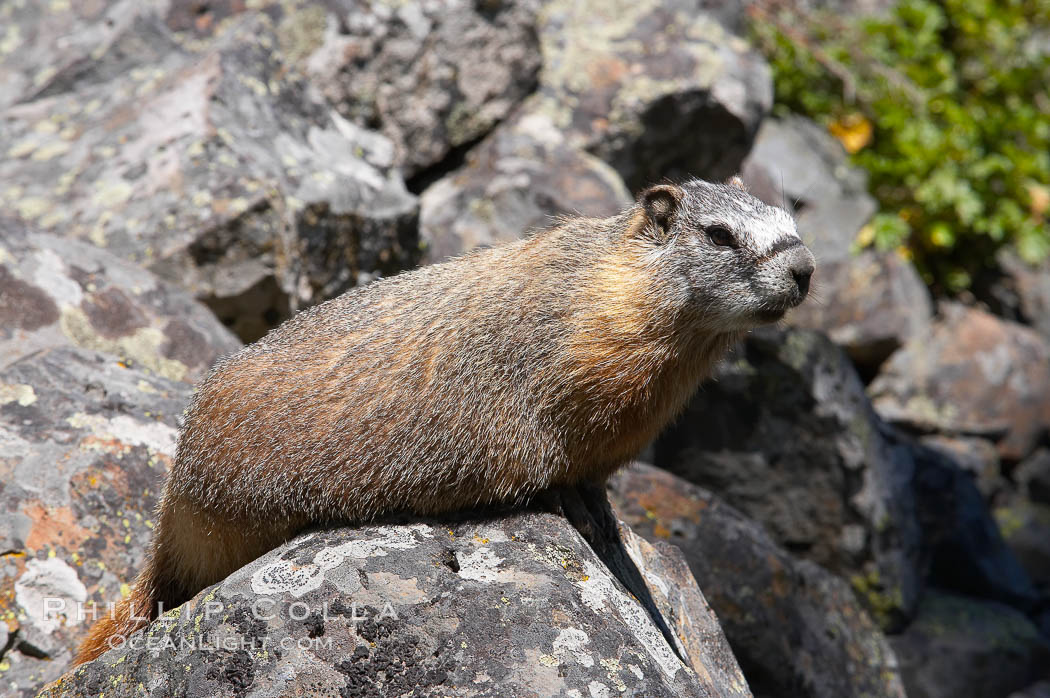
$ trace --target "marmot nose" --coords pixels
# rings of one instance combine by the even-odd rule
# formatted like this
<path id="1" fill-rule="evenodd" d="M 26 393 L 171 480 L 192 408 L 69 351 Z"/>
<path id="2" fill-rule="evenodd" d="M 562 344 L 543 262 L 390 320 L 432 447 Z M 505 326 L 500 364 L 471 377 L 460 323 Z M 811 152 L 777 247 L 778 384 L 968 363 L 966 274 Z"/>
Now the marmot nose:
<path id="1" fill-rule="evenodd" d="M 808 293 L 811 278 L 815 268 L 814 260 L 811 253 L 804 247 L 800 246 L 793 251 L 792 259 L 789 264 L 789 271 L 793 278 L 797 286 L 801 298 L 805 298 Z"/>
<path id="2" fill-rule="evenodd" d="M 814 270 L 814 264 L 810 264 L 797 268 L 793 268 L 791 272 L 796 282 L 800 293 L 803 297 L 807 295 L 811 277 Z"/>

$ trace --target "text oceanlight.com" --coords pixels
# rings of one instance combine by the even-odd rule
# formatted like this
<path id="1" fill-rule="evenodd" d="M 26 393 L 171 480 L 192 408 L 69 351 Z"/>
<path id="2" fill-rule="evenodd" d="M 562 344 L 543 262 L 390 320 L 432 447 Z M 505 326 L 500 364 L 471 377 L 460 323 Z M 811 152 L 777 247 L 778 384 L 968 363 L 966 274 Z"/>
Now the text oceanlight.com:
<path id="1" fill-rule="evenodd" d="M 301 650 L 333 649 L 333 637 L 292 637 L 288 636 L 277 638 L 272 637 L 250 638 L 231 636 L 220 638 L 209 637 L 205 635 L 194 635 L 175 637 L 166 634 L 157 636 L 146 634 L 135 634 L 128 638 L 117 635 L 110 637 L 107 642 L 110 649 L 126 648 L 134 650 L 163 651 L 161 650 L 182 651 L 217 650 L 259 652 L 280 648 L 283 652 L 297 648 Z"/>

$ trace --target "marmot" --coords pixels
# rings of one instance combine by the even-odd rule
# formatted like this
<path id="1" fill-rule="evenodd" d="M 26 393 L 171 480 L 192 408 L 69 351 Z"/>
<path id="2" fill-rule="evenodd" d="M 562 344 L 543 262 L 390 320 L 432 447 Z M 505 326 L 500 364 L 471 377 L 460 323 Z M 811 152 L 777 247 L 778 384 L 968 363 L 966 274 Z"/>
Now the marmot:
<path id="1" fill-rule="evenodd" d="M 374 282 L 299 314 L 254 344 L 218 362 L 198 389 L 187 412 L 174 464 L 166 483 L 148 559 L 129 596 L 94 626 L 75 663 L 91 660 L 156 616 L 159 601 L 170 609 L 313 524 L 337 521 L 357 524 L 390 514 L 432 515 L 491 504 L 521 502 L 550 487 L 604 479 L 634 457 L 679 411 L 723 352 L 750 328 L 775 321 L 805 298 L 815 263 L 787 213 L 756 200 L 735 177 L 727 185 L 694 181 L 648 188 L 634 205 L 610 219 L 569 218 L 524 239 Z"/>

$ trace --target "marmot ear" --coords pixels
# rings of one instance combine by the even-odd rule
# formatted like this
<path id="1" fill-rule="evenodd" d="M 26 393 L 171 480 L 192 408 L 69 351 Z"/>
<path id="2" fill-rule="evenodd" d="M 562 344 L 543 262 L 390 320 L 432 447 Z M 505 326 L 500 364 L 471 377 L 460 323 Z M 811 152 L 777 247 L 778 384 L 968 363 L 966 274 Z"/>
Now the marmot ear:
<path id="1" fill-rule="evenodd" d="M 740 175 L 734 175 L 727 180 L 726 184 L 737 188 L 746 193 L 748 191 L 746 186 Z"/>
<path id="2" fill-rule="evenodd" d="M 665 235 L 670 228 L 683 198 L 683 192 L 679 187 L 672 185 L 656 185 L 644 191 L 640 198 L 641 203 L 648 218 Z"/>

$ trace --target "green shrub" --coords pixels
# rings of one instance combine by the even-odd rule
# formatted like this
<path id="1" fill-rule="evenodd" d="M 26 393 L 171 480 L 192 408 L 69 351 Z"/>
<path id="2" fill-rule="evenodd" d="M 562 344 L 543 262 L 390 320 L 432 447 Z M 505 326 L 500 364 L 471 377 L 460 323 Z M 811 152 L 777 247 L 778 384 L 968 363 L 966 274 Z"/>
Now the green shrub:
<path id="1" fill-rule="evenodd" d="M 901 249 L 912 257 L 929 284 L 940 293 L 955 293 L 967 287 L 974 275 L 992 266 L 997 249 L 1010 244 L 1028 261 L 1041 261 L 1050 251 L 1047 217 L 1050 207 L 1050 0 L 904 0 L 884 16 L 850 19 L 827 14 L 804 14 L 787 3 L 768 0 L 752 5 L 753 31 L 773 66 L 777 109 L 801 112 L 827 125 L 853 154 L 854 161 L 868 171 L 871 190 L 881 209 L 859 243 Z"/>

